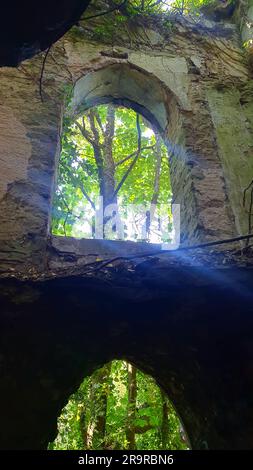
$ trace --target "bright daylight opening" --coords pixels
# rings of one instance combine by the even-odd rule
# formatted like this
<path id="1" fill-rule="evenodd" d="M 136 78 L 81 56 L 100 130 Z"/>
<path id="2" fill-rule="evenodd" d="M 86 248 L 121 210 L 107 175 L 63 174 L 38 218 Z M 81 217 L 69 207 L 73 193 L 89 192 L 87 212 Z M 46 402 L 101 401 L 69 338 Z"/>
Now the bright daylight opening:
<path id="1" fill-rule="evenodd" d="M 142 372 L 130 363 L 120 360 L 114 360 L 96 371 L 89 377 L 85 378 L 77 392 L 71 396 L 68 403 L 63 409 L 58 421 L 58 434 L 54 442 L 49 444 L 49 449 L 59 450 L 100 449 L 114 450 L 135 449 L 144 450 L 189 449 L 189 444 L 183 427 L 172 405 L 167 396 L 151 377 Z"/>
<path id="2" fill-rule="evenodd" d="M 53 235 L 69 236 L 80 238 L 98 238 L 152 242 L 157 243 L 170 242 L 173 234 L 171 207 L 172 193 L 171 189 L 168 151 L 160 135 L 145 118 L 128 108 L 106 104 L 91 108 L 84 114 L 73 120 L 65 116 L 62 138 L 62 147 L 59 165 L 58 180 L 53 206 L 52 231 Z"/>

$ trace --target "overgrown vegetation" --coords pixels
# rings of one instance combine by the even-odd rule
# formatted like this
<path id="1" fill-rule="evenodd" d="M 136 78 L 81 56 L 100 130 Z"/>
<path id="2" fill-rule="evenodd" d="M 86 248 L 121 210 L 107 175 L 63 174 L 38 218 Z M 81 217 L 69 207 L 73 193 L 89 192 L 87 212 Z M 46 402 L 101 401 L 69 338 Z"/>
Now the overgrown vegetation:
<path id="1" fill-rule="evenodd" d="M 196 14 L 197 15 L 201 12 L 202 8 L 208 6 L 215 8 L 222 2 L 215 0 L 128 0 L 122 1 L 118 0 L 114 1 L 105 2 L 105 5 L 108 4 L 108 12 L 120 12 L 122 16 L 129 17 L 139 15 L 153 15 L 170 13 L 174 13 L 182 15 Z M 228 0 L 221 3 L 225 4 L 235 3 L 235 0 Z M 93 17 L 100 16 L 101 13 L 96 13 Z M 94 1 L 92 5 L 97 4 Z M 89 15 L 84 15 L 88 17 L 89 19 Z"/>
<path id="2" fill-rule="evenodd" d="M 122 107 L 115 107 L 111 105 L 102 105 L 89 109 L 86 114 L 77 118 L 73 123 L 69 118 L 65 119 L 58 179 L 58 184 L 54 201 L 52 232 L 57 235 L 73 236 L 90 238 L 94 237 L 99 238 L 95 232 L 95 223 L 96 211 L 100 202 L 99 197 L 103 196 L 104 215 L 103 213 L 104 230 L 103 237 L 111 239 L 118 238 L 123 239 L 157 241 L 168 241 L 172 227 L 170 206 L 172 194 L 170 185 L 169 162 L 167 150 L 159 134 L 151 129 L 150 124 L 132 110 Z M 160 237 L 161 224 L 166 224 L 165 236 Z M 116 230 L 115 225 L 117 221 L 120 230 Z M 117 214 L 116 205 L 119 210 Z"/>
<path id="3" fill-rule="evenodd" d="M 217 1 L 213 0 L 128 0 L 127 4 L 127 11 L 138 14 L 164 14 L 165 12 L 176 13 L 183 15 L 194 14 L 198 14 L 203 6 L 208 5 L 217 5 Z"/>
<path id="4" fill-rule="evenodd" d="M 128 31 L 139 24 L 140 28 L 145 28 L 146 20 L 151 19 L 158 21 L 164 32 L 171 33 L 175 19 L 182 17 L 188 18 L 192 22 L 196 22 L 201 24 L 205 17 L 217 21 L 224 20 L 232 16 L 236 5 L 236 0 L 226 0 L 222 1 L 218 0 L 142 0 L 110 1 L 97 5 L 95 1 L 91 6 L 92 14 L 86 13 L 79 23 L 83 27 L 80 29 L 72 27 L 71 34 L 79 37 L 85 31 L 86 35 L 91 33 L 89 26 L 89 21 L 95 20 L 92 29 L 92 37 L 100 41 L 113 45 L 115 36 L 119 35 L 119 31 Z M 135 47 L 138 47 L 138 42 L 130 40 Z"/>
<path id="5" fill-rule="evenodd" d="M 68 403 L 63 410 L 58 422 L 58 435 L 55 441 L 49 445 L 50 449 L 60 450 L 89 449 L 142 449 L 146 450 L 173 449 L 187 449 L 188 445 L 185 434 L 175 411 L 164 392 L 157 386 L 153 379 L 140 371 L 134 366 L 124 361 L 117 360 L 105 365 L 83 381 L 78 391 L 72 395 Z"/>

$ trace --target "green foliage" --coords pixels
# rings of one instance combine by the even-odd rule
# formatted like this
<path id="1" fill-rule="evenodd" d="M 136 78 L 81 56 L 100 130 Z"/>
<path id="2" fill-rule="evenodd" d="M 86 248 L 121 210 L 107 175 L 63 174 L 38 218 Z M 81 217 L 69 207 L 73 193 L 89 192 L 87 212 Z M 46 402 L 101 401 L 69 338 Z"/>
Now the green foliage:
<path id="1" fill-rule="evenodd" d="M 199 16 L 200 12 L 203 7 L 208 5 L 212 6 L 217 4 L 216 0 L 176 0 L 171 3 L 170 8 L 172 12 L 176 12 L 182 15 L 192 15 Z"/>
<path id="2" fill-rule="evenodd" d="M 112 361 L 109 378 L 104 382 L 96 382 L 96 386 L 97 394 L 107 393 L 106 434 L 103 448 L 108 449 L 127 449 L 126 433 L 127 413 L 127 366 L 126 361 Z M 137 449 L 144 450 L 156 450 L 163 449 L 161 432 L 163 415 L 162 414 L 162 397 L 160 389 L 151 377 L 138 370 L 137 373 L 137 388 L 136 417 L 135 424 L 139 429 L 146 426 L 148 421 L 150 429 L 145 432 L 136 434 L 136 441 Z M 85 415 L 85 426 L 88 428 L 94 409 L 94 399 L 91 403 L 89 390 L 92 382 L 94 387 L 94 375 L 90 377 L 85 378 L 78 391 L 70 397 L 69 401 L 62 411 L 61 415 L 58 420 L 58 435 L 55 441 L 48 448 L 58 450 L 64 450 L 85 449 L 82 434 L 83 428 L 81 424 L 82 415 L 83 411 Z M 168 437 L 165 449 L 187 449 L 188 447 L 179 419 L 171 403 L 168 400 Z"/>
<path id="3" fill-rule="evenodd" d="M 113 45 L 115 38 L 119 37 L 120 31 L 124 32 L 125 28 L 129 31 L 134 25 L 136 20 L 136 26 L 139 20 L 142 25 L 145 24 L 145 19 L 152 18 L 160 19 L 162 27 L 169 32 L 173 29 L 173 17 L 178 15 L 185 16 L 191 16 L 192 19 L 199 19 L 201 13 L 208 13 L 221 4 L 220 0 L 129 0 L 122 5 L 122 2 L 113 2 L 114 5 L 118 4 L 121 8 L 111 11 L 112 4 L 108 5 L 108 12 L 95 20 L 92 30 L 92 37 L 98 41 Z M 73 40 L 79 40 L 85 37 L 87 30 L 77 27 L 73 27 L 69 33 Z M 85 22 L 83 23 L 86 27 L 86 14 L 83 19 Z M 237 0 L 231 0 L 232 3 Z M 133 38 L 133 43 L 135 42 Z"/>
<path id="4" fill-rule="evenodd" d="M 62 139 L 62 148 L 59 167 L 58 182 L 53 205 L 52 232 L 57 235 L 84 237 L 91 237 L 94 212 L 91 202 L 95 204 L 101 194 L 101 187 L 99 177 L 98 164 L 95 157 L 94 145 L 82 135 L 78 126 L 84 126 L 87 133 L 101 148 L 102 155 L 106 146 L 105 134 L 108 120 L 109 105 L 102 105 L 94 108 L 91 112 L 95 113 L 94 130 L 90 116 L 89 111 L 75 122 L 71 121 L 69 117 L 65 117 Z M 141 118 L 140 122 L 141 134 L 141 152 L 134 166 L 128 175 L 117 195 L 119 205 L 124 216 L 125 207 L 131 204 L 150 206 L 154 189 L 154 182 L 157 158 L 156 149 L 156 136 L 147 122 Z M 133 110 L 118 106 L 115 110 L 115 124 L 112 142 L 112 154 L 115 167 L 115 189 L 122 180 L 133 160 L 138 146 L 138 138 L 136 124 L 136 114 Z M 161 144 L 161 166 L 158 202 L 158 206 L 163 204 L 169 207 L 172 198 L 167 150 L 164 144 Z"/>
<path id="5" fill-rule="evenodd" d="M 152 378 L 140 371 L 137 372 L 138 389 L 137 398 L 137 416 L 141 417 L 144 416 L 150 416 L 150 421 L 155 427 L 143 434 L 137 434 L 136 439 L 138 449 L 162 449 L 162 438 L 161 434 L 162 414 L 162 398 L 160 389 Z M 166 445 L 166 449 L 186 449 L 187 445 L 183 438 L 183 431 L 178 417 L 171 403 L 167 399 L 169 412 L 168 415 L 168 424 L 169 428 L 168 439 Z"/>
<path id="6" fill-rule="evenodd" d="M 197 21 L 201 20 L 201 15 L 205 15 L 210 18 L 226 18 L 225 9 L 236 2 L 236 0 L 231 0 L 227 2 L 222 2 L 218 0 L 129 0 L 122 5 L 122 2 L 113 2 L 114 5 L 118 4 L 121 8 L 111 10 L 112 3 L 109 4 L 107 12 L 96 20 L 92 28 L 92 37 L 98 41 L 113 45 L 116 37 L 120 35 L 120 31 L 124 32 L 126 28 L 129 33 L 136 21 L 136 25 L 140 24 L 143 26 L 145 23 L 145 19 L 151 18 L 152 19 L 161 20 L 161 25 L 165 31 L 169 32 L 173 30 L 174 18 L 179 15 L 184 16 L 190 16 L 193 21 Z M 79 40 L 86 37 L 87 30 L 77 27 L 72 27 L 70 34 L 73 40 Z M 85 21 L 84 26 L 86 25 L 85 17 L 82 19 Z M 137 42 L 133 38 L 133 43 Z"/>
<path id="7" fill-rule="evenodd" d="M 82 449 L 83 445 L 82 436 L 80 430 L 80 424 L 81 414 L 83 407 L 83 400 L 87 393 L 88 382 L 89 378 L 85 379 L 76 393 L 72 395 L 67 405 L 63 409 L 60 417 L 58 421 L 58 435 L 55 441 L 49 444 L 49 450 L 60 450 L 64 449 L 69 450 Z"/>
<path id="8" fill-rule="evenodd" d="M 163 15 L 163 16 L 167 13 L 178 13 L 181 15 L 199 15 L 202 7 L 208 5 L 212 6 L 217 6 L 217 0 L 129 0 L 127 6 L 127 10 L 129 14 L 133 16 L 138 14 L 143 16 L 156 15 Z"/>
<path id="9" fill-rule="evenodd" d="M 253 44 L 253 39 L 250 39 L 248 40 L 243 43 L 243 47 L 246 49 L 252 48 Z"/>

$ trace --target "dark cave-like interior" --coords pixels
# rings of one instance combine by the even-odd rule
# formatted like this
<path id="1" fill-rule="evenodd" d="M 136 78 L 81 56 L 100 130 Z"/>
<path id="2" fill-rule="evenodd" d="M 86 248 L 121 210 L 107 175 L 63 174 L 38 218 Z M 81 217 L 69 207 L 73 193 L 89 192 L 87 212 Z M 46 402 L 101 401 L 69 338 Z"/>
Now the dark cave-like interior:
<path id="1" fill-rule="evenodd" d="M 17 66 L 20 62 L 33 56 L 39 52 L 49 48 L 56 41 L 72 26 L 76 23 L 89 4 L 91 0 L 62 0 L 53 2 L 46 0 L 38 2 L 31 0 L 26 0 L 22 2 L 15 0 L 4 3 L 1 15 L 0 40 L 0 66 Z"/>
<path id="2" fill-rule="evenodd" d="M 181 420 L 193 450 L 232 450 L 253 449 L 253 279 L 252 229 L 253 171 L 252 2 L 229 2 L 192 12 L 134 11 L 125 4 L 117 8 L 111 1 L 93 2 L 88 11 L 96 17 L 86 21 L 80 20 L 90 1 L 64 1 L 58 2 L 9 2 L 1 16 L 0 43 L 0 372 L 0 450 L 46 450 L 57 434 L 57 420 L 63 408 L 84 379 L 108 361 L 122 358 L 153 377 L 172 402 Z M 75 119 L 94 105 L 106 104 L 130 107 L 149 120 L 167 145 L 174 202 L 180 206 L 181 239 L 179 249 L 165 253 L 157 243 L 79 239 L 51 234 L 52 210 L 61 154 L 64 119 Z M 110 16 L 102 14 L 111 8 Z"/>
<path id="3" fill-rule="evenodd" d="M 247 269 L 167 268 L 159 269 L 142 263 L 135 274 L 113 270 L 109 279 L 87 280 L 80 277 L 68 277 L 40 282 L 19 282 L 11 280 L 1 280 L 1 329 L 2 335 L 1 358 L 2 371 L 1 378 L 1 449 L 43 449 L 55 438 L 57 431 L 57 417 L 71 394 L 79 385 L 84 377 L 109 360 L 117 358 L 125 358 L 137 365 L 140 369 L 152 375 L 168 394 L 181 418 L 193 449 L 232 449 L 251 448 L 252 424 L 252 311 L 252 275 Z"/>

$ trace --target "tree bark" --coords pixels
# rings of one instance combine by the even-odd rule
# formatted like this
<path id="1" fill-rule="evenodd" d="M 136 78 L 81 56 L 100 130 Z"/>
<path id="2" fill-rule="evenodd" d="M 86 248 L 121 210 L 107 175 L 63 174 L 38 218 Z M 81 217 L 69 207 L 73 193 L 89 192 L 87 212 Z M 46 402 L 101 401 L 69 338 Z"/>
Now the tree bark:
<path id="1" fill-rule="evenodd" d="M 168 400 L 166 395 L 161 389 L 162 407 L 162 416 L 161 435 L 161 439 L 162 449 L 165 450 L 166 450 L 168 442 L 169 430 L 168 412 L 169 412 L 168 404 Z"/>
<path id="2" fill-rule="evenodd" d="M 83 449 L 87 449 L 88 447 L 88 441 L 87 426 L 85 412 L 85 405 L 84 403 L 80 413 L 80 431 L 82 439 L 83 447 Z M 87 396 L 83 398 L 86 398 L 87 400 Z"/>
<path id="3" fill-rule="evenodd" d="M 100 194 L 103 198 L 103 203 L 104 213 L 103 224 L 104 236 L 106 235 L 105 230 L 105 225 L 107 224 L 114 214 L 105 215 L 105 208 L 111 204 L 117 204 L 117 197 L 118 193 L 135 164 L 141 153 L 141 133 L 140 118 L 137 113 L 136 123 L 138 143 L 136 152 L 130 155 L 134 157 L 126 172 L 116 187 L 116 183 L 115 174 L 116 166 L 113 155 L 113 141 L 115 130 L 115 107 L 108 104 L 107 109 L 106 123 L 104 128 L 97 110 L 90 109 L 87 115 L 89 122 L 89 131 L 86 127 L 84 117 L 83 120 L 82 125 L 76 120 L 76 124 L 83 137 L 92 145 L 98 173 L 99 188 Z M 94 203 L 89 199 L 85 193 L 84 188 L 79 186 L 80 188 L 94 209 Z M 111 228 L 115 231 L 115 225 Z"/>
<path id="4" fill-rule="evenodd" d="M 137 380 L 136 376 L 137 370 L 132 364 L 128 363 L 127 365 L 128 377 L 128 402 L 127 417 L 126 438 L 128 443 L 127 448 L 130 450 L 136 450 L 135 433 L 135 424 L 136 410 L 137 388 Z"/>
<path id="5" fill-rule="evenodd" d="M 94 110 L 90 109 L 88 116 L 92 136 L 90 140 L 93 146 L 94 156 L 96 162 L 98 173 L 100 196 L 103 196 L 103 207 L 105 212 L 106 207 L 113 203 L 117 203 L 117 196 L 115 193 L 115 164 L 113 156 L 113 142 L 115 127 L 115 108 L 108 104 L 107 111 L 106 124 L 104 129 L 98 113 Z M 111 217 L 109 216 L 104 216 L 103 223 L 104 227 Z M 97 127 L 98 124 L 99 130 Z"/>
<path id="6" fill-rule="evenodd" d="M 162 140 L 159 134 L 156 133 L 155 137 L 156 137 L 155 151 L 156 157 L 156 162 L 154 182 L 152 198 L 151 199 L 150 209 L 146 214 L 146 228 L 147 238 L 150 239 L 151 225 L 154 217 L 155 211 L 159 196 L 160 186 L 161 168 L 162 158 L 162 154 L 161 150 Z"/>
<path id="7" fill-rule="evenodd" d="M 104 198 L 104 208 L 109 204 L 117 202 L 117 198 L 114 194 L 115 188 L 115 164 L 113 156 L 113 142 L 115 123 L 115 108 L 109 105 L 107 111 L 107 117 L 106 128 L 104 136 L 103 155 L 104 164 L 103 169 L 103 183 L 102 194 Z"/>
<path id="8" fill-rule="evenodd" d="M 107 404 L 108 392 L 108 380 L 110 375 L 111 369 L 111 363 L 105 365 L 99 369 L 92 375 L 90 387 L 90 391 L 89 398 L 91 406 L 91 418 L 89 423 L 87 427 L 87 449 L 103 449 L 105 445 L 106 429 Z"/>

